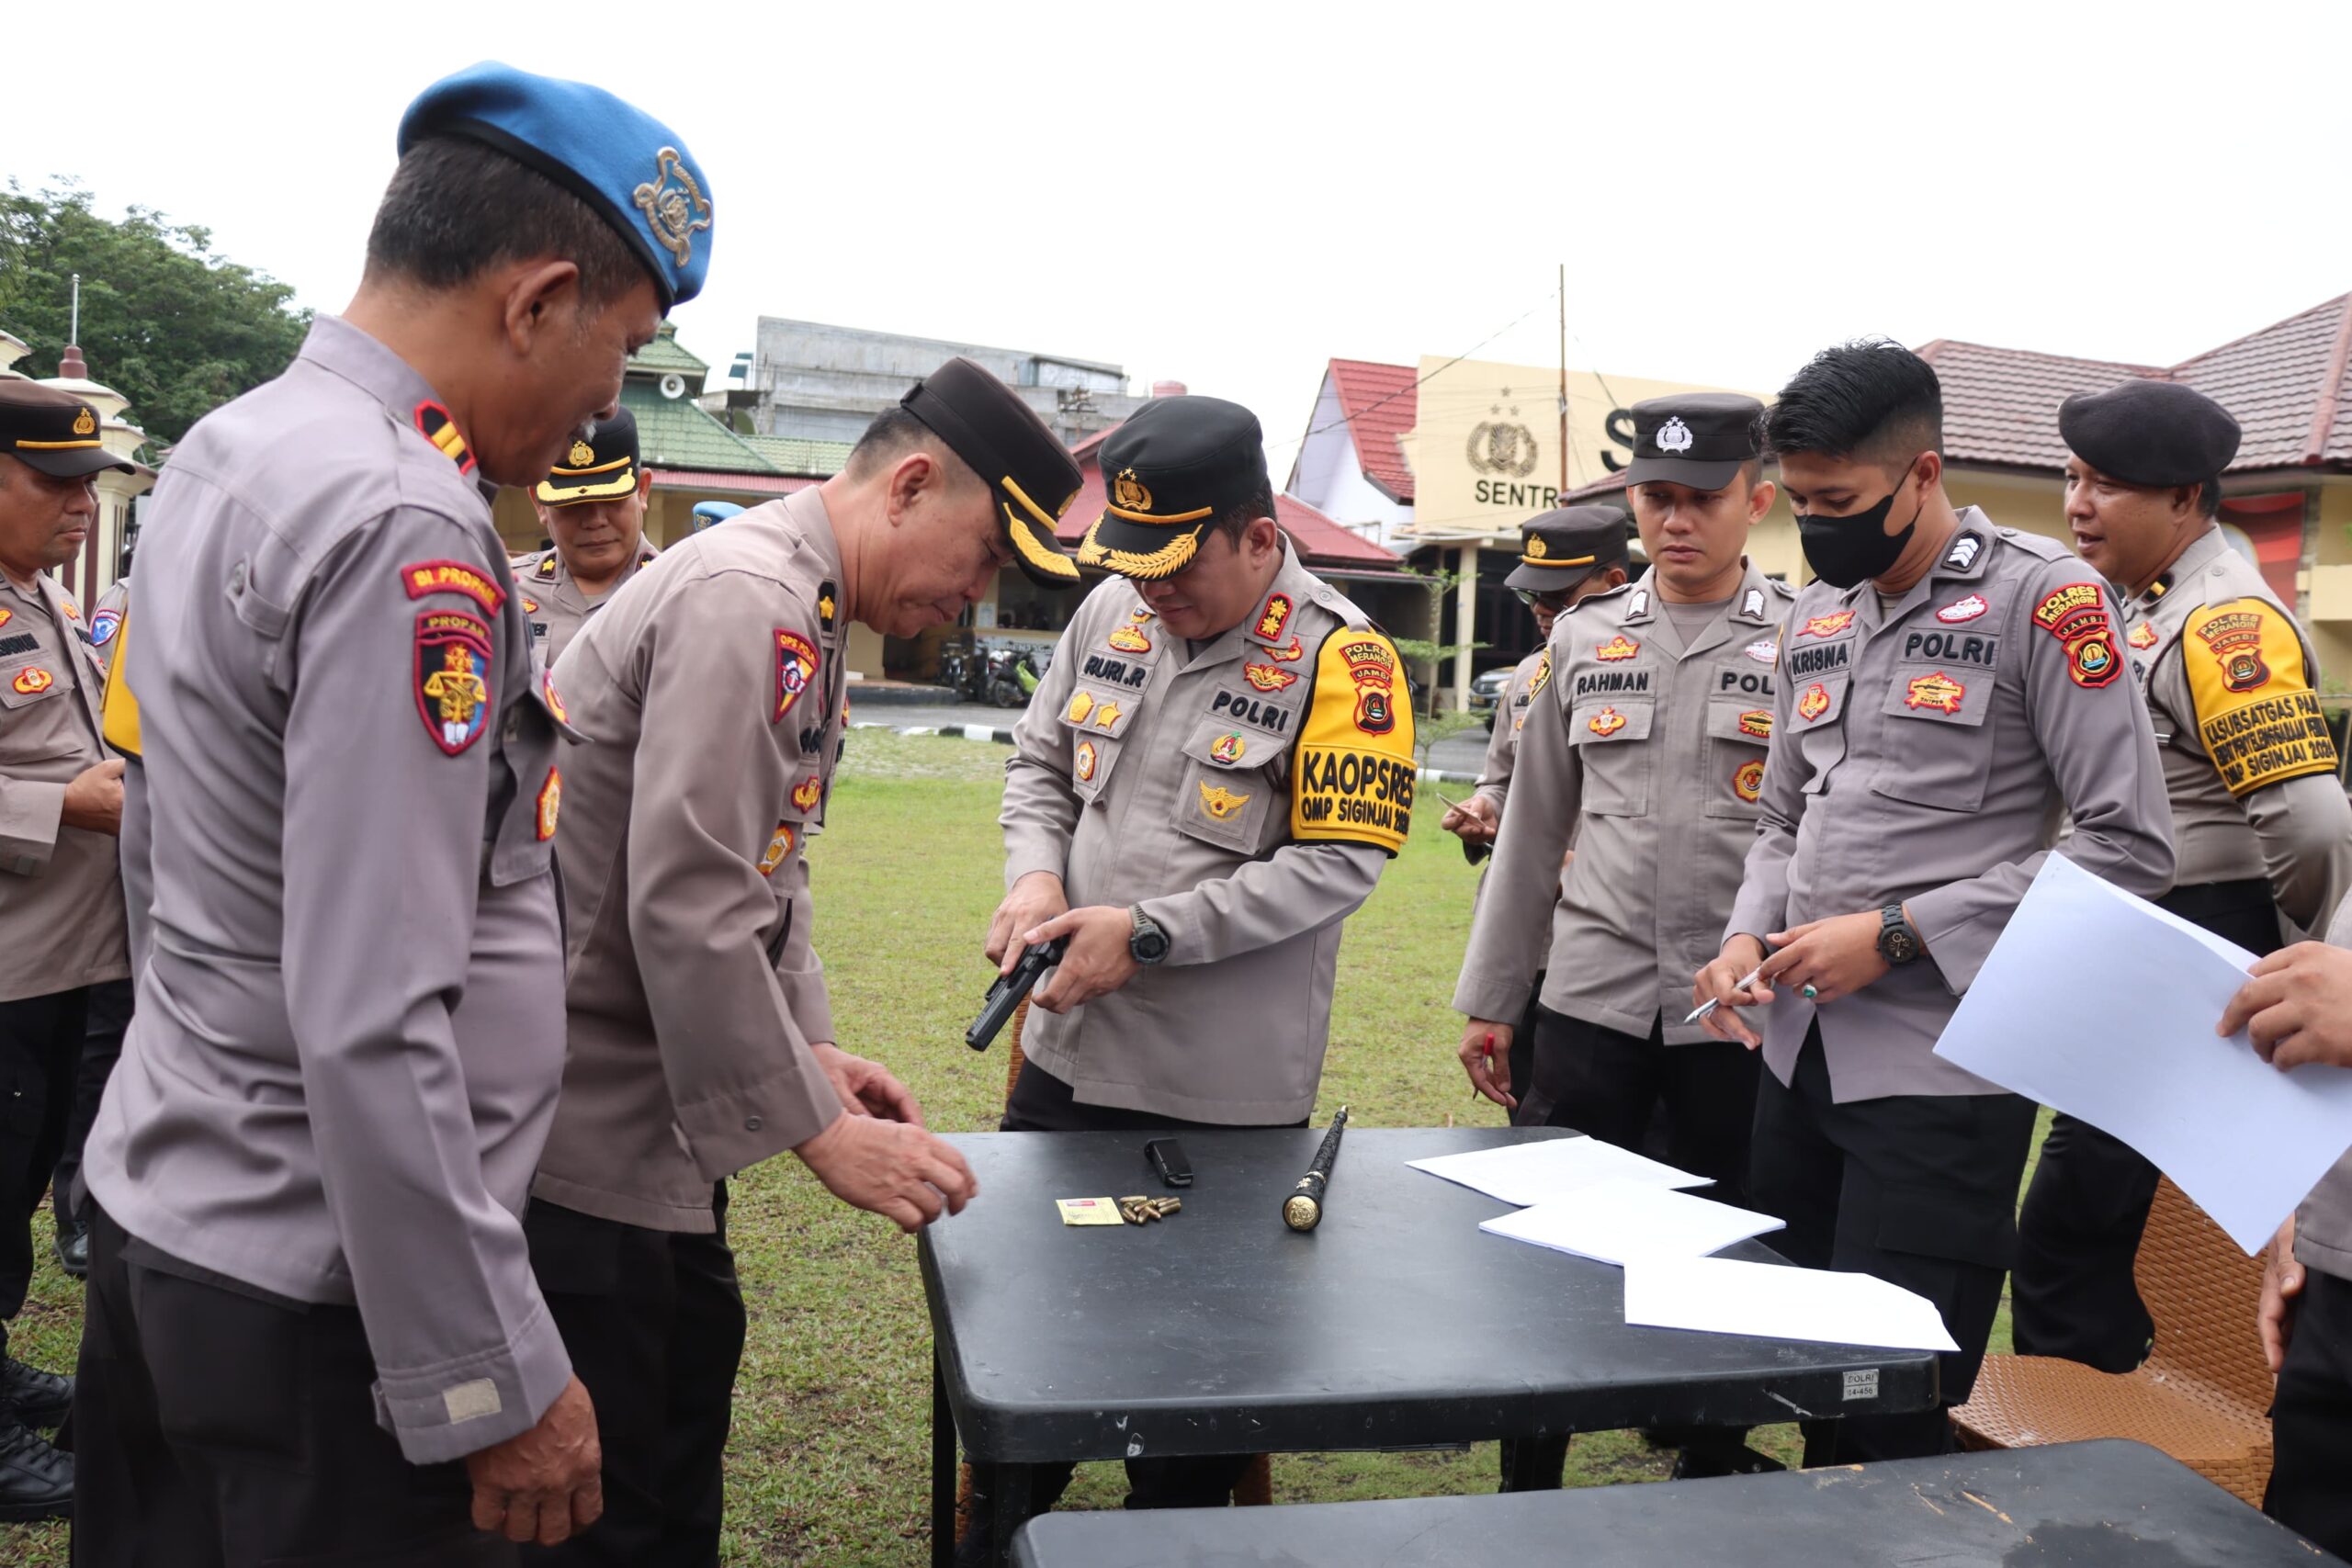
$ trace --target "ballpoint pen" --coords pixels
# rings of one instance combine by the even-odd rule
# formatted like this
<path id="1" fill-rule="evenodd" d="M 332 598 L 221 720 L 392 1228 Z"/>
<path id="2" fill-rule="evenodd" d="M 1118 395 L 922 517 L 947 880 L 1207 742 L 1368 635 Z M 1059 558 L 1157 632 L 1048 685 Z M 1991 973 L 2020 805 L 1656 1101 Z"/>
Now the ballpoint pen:
<path id="1" fill-rule="evenodd" d="M 1711 999 L 1689 1014 L 1683 1021 L 1686 1025 L 1704 1019 L 1713 1012 L 1720 1004 L 1718 1000 Z M 1757 968 L 1736 983 L 1736 988 L 1743 990 L 1753 985 L 1760 978 L 1762 967 L 1760 964 Z"/>

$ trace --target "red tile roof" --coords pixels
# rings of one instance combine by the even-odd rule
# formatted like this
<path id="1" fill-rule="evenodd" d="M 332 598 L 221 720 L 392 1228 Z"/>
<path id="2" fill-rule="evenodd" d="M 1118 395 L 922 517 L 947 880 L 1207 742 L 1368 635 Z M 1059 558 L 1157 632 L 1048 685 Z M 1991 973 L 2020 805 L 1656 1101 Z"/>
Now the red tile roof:
<path id="1" fill-rule="evenodd" d="M 656 486 L 664 489 L 745 492 L 763 496 L 782 496 L 824 482 L 815 477 L 650 468 Z"/>
<path id="2" fill-rule="evenodd" d="M 1310 570 L 1398 571 L 1404 564 L 1401 557 L 1377 544 L 1362 538 L 1314 507 L 1292 495 L 1276 493 L 1276 520 Z M 1076 548 L 1108 501 L 1099 460 L 1100 438 L 1091 438 L 1072 450 L 1082 470 L 1082 487 L 1057 525 L 1057 536 L 1066 547 Z"/>
<path id="3" fill-rule="evenodd" d="M 1939 339 L 1917 350 L 1933 367 L 1943 388 L 1945 457 L 1951 461 L 2063 468 L 2068 454 L 2057 429 L 2058 405 L 2074 393 L 2108 389 L 2131 377 L 2165 378 L 2162 367 L 2075 358 Z"/>
<path id="4" fill-rule="evenodd" d="M 1417 375 L 1414 367 L 1333 357 L 1328 368 L 1365 477 L 1399 504 L 1410 504 L 1414 498 L 1414 481 L 1397 438 L 1417 423 Z"/>

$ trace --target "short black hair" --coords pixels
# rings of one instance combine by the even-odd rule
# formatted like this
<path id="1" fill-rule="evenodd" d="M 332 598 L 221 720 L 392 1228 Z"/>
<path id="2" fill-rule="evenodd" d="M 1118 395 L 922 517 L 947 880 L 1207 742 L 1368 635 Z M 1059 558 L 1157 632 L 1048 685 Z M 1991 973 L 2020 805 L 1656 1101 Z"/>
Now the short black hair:
<path id="1" fill-rule="evenodd" d="M 1210 525 L 1208 532 L 1222 534 L 1238 548 L 1250 523 L 1259 517 L 1276 518 L 1276 505 L 1270 479 L 1261 480 L 1258 489 L 1216 519 Z"/>
<path id="2" fill-rule="evenodd" d="M 1764 417 L 1765 449 L 1773 457 L 1807 453 L 1871 462 L 1892 470 L 1930 449 L 1940 453 L 1942 404 L 1939 383 L 1932 367 L 1917 355 L 1884 338 L 1866 338 L 1838 344 L 1820 352 L 1788 382 Z"/>
<path id="3" fill-rule="evenodd" d="M 401 158 L 376 213 L 367 250 L 368 271 L 388 273 L 435 291 L 458 288 L 495 265 L 552 255 L 578 265 L 582 299 L 592 310 L 606 307 L 646 280 L 661 286 L 627 240 L 580 197 L 507 154 L 464 137 L 435 137 L 418 142 Z"/>
<path id="4" fill-rule="evenodd" d="M 952 472 L 972 472 L 944 440 L 900 403 L 894 403 L 876 414 L 852 449 L 845 469 L 863 478 L 916 450 L 925 451 L 947 465 Z"/>
<path id="5" fill-rule="evenodd" d="M 2222 502 L 2222 476 L 2217 474 L 2200 482 L 2199 504 L 2202 513 L 2208 520 L 2218 519 Z"/>

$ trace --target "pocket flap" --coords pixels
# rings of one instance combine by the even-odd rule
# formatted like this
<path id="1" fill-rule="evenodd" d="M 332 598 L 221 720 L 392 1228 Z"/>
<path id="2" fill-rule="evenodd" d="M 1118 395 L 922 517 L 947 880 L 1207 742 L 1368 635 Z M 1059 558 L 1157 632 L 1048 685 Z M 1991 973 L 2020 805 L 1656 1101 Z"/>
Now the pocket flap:
<path id="1" fill-rule="evenodd" d="M 1185 756 L 1219 771 L 1257 769 L 1276 759 L 1284 742 L 1214 715 L 1196 723 L 1182 750 Z"/>
<path id="2" fill-rule="evenodd" d="M 1898 665 L 1883 704 L 1882 711 L 1890 715 L 1974 728 L 1983 725 L 1989 710 L 1995 682 L 1995 671 L 1965 666 L 1918 662 Z"/>
<path id="3" fill-rule="evenodd" d="M 1061 722 L 1074 732 L 1114 739 L 1122 738 L 1132 723 L 1137 700 L 1133 693 L 1097 689 L 1081 685 L 1071 694 L 1060 716 Z"/>
<path id="4" fill-rule="evenodd" d="M 1743 741 L 1760 747 L 1769 744 L 1773 730 L 1774 716 L 1770 705 L 1759 705 L 1749 700 L 1719 698 L 1711 701 L 1708 708 L 1707 733 L 1712 739 Z"/>
<path id="5" fill-rule="evenodd" d="M 51 697 L 67 687 L 71 673 L 57 657 L 45 653 L 0 667 L 0 706 L 13 711 Z"/>
<path id="6" fill-rule="evenodd" d="M 1654 700 L 1626 701 L 1593 701 L 1573 708 L 1570 717 L 1570 738 L 1573 745 L 1611 744 L 1646 739 L 1650 733 L 1654 709 Z"/>

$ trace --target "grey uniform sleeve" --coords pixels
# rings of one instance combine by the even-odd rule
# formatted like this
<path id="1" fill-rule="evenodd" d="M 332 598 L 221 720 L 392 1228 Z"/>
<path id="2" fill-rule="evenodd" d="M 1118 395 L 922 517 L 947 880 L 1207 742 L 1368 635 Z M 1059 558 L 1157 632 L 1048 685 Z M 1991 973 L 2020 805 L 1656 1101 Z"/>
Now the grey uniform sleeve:
<path id="1" fill-rule="evenodd" d="M 1479 897 L 1453 1005 L 1464 1016 L 1516 1023 L 1523 1013 L 1535 976 L 1544 966 L 1561 882 L 1560 867 L 1581 809 L 1581 761 L 1570 739 L 1565 698 L 1570 682 L 1555 678 L 1525 709 L 1510 787 L 1516 808 L 1505 814 L 1490 870 Z"/>
<path id="2" fill-rule="evenodd" d="M 1237 953 L 1258 950 L 1345 919 L 1370 896 L 1387 860 L 1386 852 L 1374 846 L 1350 843 L 1288 843 L 1265 859 L 1242 864 L 1230 876 L 1205 881 L 1186 891 L 1143 901 L 1138 908 L 1168 934 L 1170 945 L 1166 963 L 1179 965 L 1217 962 Z"/>
<path id="3" fill-rule="evenodd" d="M 2279 908 L 2304 931 L 2316 933 L 2352 887 L 2352 803 L 2333 773 L 2301 775 L 2262 788 L 2244 797 L 2242 803 L 2261 846 L 2267 873 Z"/>
<path id="4" fill-rule="evenodd" d="M 390 1417 L 404 1456 L 415 1464 L 448 1461 L 528 1430 L 566 1385 L 571 1364 L 534 1280 L 519 1221 L 488 1193 L 450 1015 L 466 990 L 494 746 L 481 738 L 447 756 L 420 719 L 414 662 L 419 613 L 456 612 L 479 621 L 475 601 L 453 592 L 412 603 L 401 584 L 402 562 L 455 558 L 495 575 L 470 530 L 440 516 L 401 510 L 365 528 L 313 577 L 299 601 L 285 730 L 283 970 L 288 1010 L 321 1174 Z"/>
<path id="5" fill-rule="evenodd" d="M 2016 635 L 2027 639 L 2026 684 L 2032 733 L 2074 825 L 2061 851 L 2079 866 L 2133 894 L 2153 898 L 2170 887 L 2175 864 L 2169 809 L 2149 712 L 2128 677 L 2090 687 L 2074 679 L 2068 648 L 2028 622 Z M 1955 995 L 1970 986 L 2049 852 L 2044 851 L 1910 897 L 1907 905 L 1931 958 Z M 2077 562 L 2057 561 L 2035 575 L 2030 601 L 2082 580 L 2085 569 Z"/>
<path id="6" fill-rule="evenodd" d="M 1513 780 L 1516 754 L 1521 732 L 1512 724 L 1513 705 L 1526 677 L 1516 670 L 1498 697 L 1493 730 L 1473 793 L 1488 799 L 1499 814 L 1503 808 Z"/>
<path id="7" fill-rule="evenodd" d="M 803 1038 L 812 1043 L 832 1043 L 835 1038 L 828 988 L 822 964 L 813 946 L 814 904 L 810 887 L 810 874 L 805 854 L 796 854 L 777 874 L 788 877 L 786 896 L 791 906 L 786 940 L 776 966 L 786 1006 Z"/>
<path id="8" fill-rule="evenodd" d="M 68 784 L 63 782 L 45 782 L 0 775 L 0 871 L 22 876 L 36 875 L 46 869 L 52 855 L 62 822 L 62 803 Z"/>
<path id="9" fill-rule="evenodd" d="M 1772 739 L 1767 752 L 1756 837 L 1746 856 L 1741 884 L 1722 942 L 1745 933 L 1762 945 L 1768 933 L 1783 930 L 1787 922 L 1789 869 L 1795 851 L 1798 822 L 1805 808 L 1804 764 L 1790 731 L 1791 683 L 1776 664 Z M 1777 641 L 1785 642 L 1786 623 Z"/>
<path id="10" fill-rule="evenodd" d="M 1014 752 L 1006 763 L 1007 774 L 1000 818 L 1006 845 L 1005 885 L 1008 890 L 1023 875 L 1037 870 L 1066 876 L 1069 854 L 1082 805 L 1071 784 L 1073 760 L 1069 728 L 1058 721 L 1075 688 L 1078 639 L 1075 628 L 1062 639 L 1063 654 L 1054 661 L 1014 728 Z"/>
<path id="11" fill-rule="evenodd" d="M 786 982 L 769 945 L 805 917 L 805 877 L 794 854 L 792 895 L 780 901 L 757 861 L 788 807 L 800 757 L 770 716 L 776 678 L 772 605 L 751 580 L 721 575 L 670 601 L 639 655 L 647 663 L 628 832 L 628 924 L 678 1123 L 702 1179 L 714 1181 L 816 1135 L 842 1113 L 841 1102 L 816 1060 L 789 996 L 811 979 Z M 784 626 L 814 642 L 819 631 L 812 609 L 801 624 Z"/>

